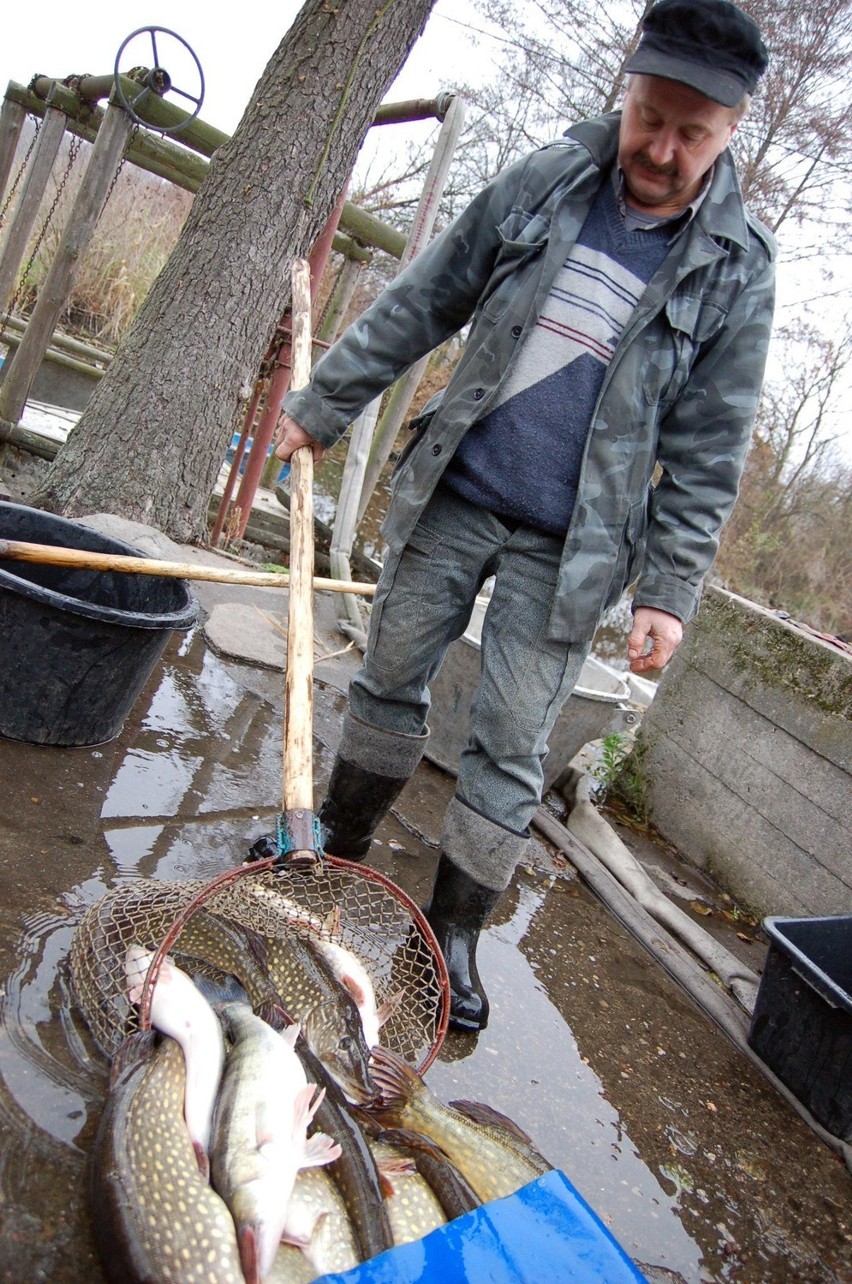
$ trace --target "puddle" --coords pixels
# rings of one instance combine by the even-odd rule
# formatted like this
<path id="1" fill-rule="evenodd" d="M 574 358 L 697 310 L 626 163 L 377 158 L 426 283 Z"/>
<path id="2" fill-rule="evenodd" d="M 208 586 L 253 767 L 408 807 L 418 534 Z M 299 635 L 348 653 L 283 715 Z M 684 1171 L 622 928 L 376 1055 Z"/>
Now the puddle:
<path id="1" fill-rule="evenodd" d="M 778 1184 L 773 1141 L 761 1135 L 766 1117 L 789 1128 L 780 1162 L 791 1162 L 811 1136 L 632 943 L 569 874 L 554 877 L 534 863 L 520 874 L 482 941 L 479 958 L 492 1001 L 492 1024 L 478 1039 L 453 1035 L 426 1078 L 439 1098 L 484 1100 L 520 1123 L 554 1166 L 562 1168 L 634 1260 L 648 1267 L 651 1280 L 832 1283 L 841 1279 L 848 1180 L 832 1156 L 814 1143 L 807 1152 L 820 1192 L 800 1193 L 798 1211 Z M 0 821 L 0 1121 L 0 1280 L 100 1281 L 87 1196 L 87 1166 L 106 1086 L 106 1069 L 73 1005 L 68 978 L 68 953 L 74 930 L 85 910 L 119 881 L 135 878 L 209 878 L 242 861 L 251 840 L 269 829 L 281 802 L 281 676 L 224 664 L 194 634 L 171 647 L 116 743 L 96 750 L 43 749 L 0 740 L 0 766 L 6 786 Z M 437 825 L 453 782 L 425 763 L 383 828 L 374 864 L 422 899 L 437 857 Z M 343 701 L 338 692 L 317 684 L 315 715 L 317 780 L 328 774 Z"/>

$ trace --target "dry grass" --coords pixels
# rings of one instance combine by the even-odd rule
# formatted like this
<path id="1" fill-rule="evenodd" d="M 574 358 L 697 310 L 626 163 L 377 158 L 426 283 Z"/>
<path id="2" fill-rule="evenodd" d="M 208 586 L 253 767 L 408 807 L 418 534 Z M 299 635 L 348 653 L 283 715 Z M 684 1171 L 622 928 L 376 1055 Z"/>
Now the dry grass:
<path id="1" fill-rule="evenodd" d="M 59 321 L 62 328 L 110 346 L 116 344 L 127 330 L 147 292 L 172 251 L 193 200 L 191 194 L 132 166 L 125 165 L 108 199 L 87 252 L 80 263 L 70 297 Z M 58 247 L 74 197 L 92 150 L 84 142 L 64 184 L 69 155 L 66 139 L 36 221 L 33 235 L 18 276 L 16 312 L 27 314 L 34 305 Z"/>

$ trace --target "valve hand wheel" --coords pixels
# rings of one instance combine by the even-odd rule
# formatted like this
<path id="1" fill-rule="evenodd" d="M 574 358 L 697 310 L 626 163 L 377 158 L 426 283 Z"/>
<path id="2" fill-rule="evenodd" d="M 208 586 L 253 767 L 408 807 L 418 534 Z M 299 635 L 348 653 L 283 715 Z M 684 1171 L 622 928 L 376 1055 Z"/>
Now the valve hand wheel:
<path id="1" fill-rule="evenodd" d="M 204 97 L 204 77 L 199 59 L 187 42 L 175 32 L 161 27 L 149 26 L 134 31 L 123 41 L 116 56 L 114 68 L 114 80 L 116 92 L 121 104 L 135 123 L 149 124 L 140 117 L 136 109 L 151 94 L 164 99 L 167 94 L 173 94 L 195 106 L 188 118 L 170 126 L 153 126 L 162 134 L 175 134 L 184 129 L 198 116 Z M 181 89 L 174 85 L 168 72 L 161 62 L 158 46 L 158 35 L 178 42 L 188 53 L 193 61 L 199 82 L 198 92 L 194 94 Z M 129 97 L 122 86 L 121 57 L 128 45 L 137 37 L 150 36 L 153 65 L 139 82 L 139 92 Z M 134 69 L 138 68 L 140 59 L 136 58 L 133 64 Z"/>

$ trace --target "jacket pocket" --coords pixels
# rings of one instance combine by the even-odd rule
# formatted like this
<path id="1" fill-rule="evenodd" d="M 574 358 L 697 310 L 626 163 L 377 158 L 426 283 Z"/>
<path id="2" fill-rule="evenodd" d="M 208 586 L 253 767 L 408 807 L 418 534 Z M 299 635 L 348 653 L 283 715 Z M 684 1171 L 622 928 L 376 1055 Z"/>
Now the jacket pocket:
<path id="1" fill-rule="evenodd" d="M 661 336 L 658 324 L 647 331 L 652 342 L 647 361 L 643 389 L 647 405 L 668 409 L 685 385 L 701 346 L 718 334 L 725 322 L 727 310 L 716 303 L 704 300 L 700 295 L 675 294 L 667 302 L 664 314 L 664 330 Z"/>
<path id="2" fill-rule="evenodd" d="M 399 455 L 392 470 L 391 477 L 394 478 L 404 465 L 415 448 L 425 435 L 438 409 L 438 404 L 432 405 L 437 396 L 443 396 L 443 389 L 436 397 L 430 398 L 422 412 L 410 420 L 408 426 L 410 434 L 409 438 Z"/>
<path id="3" fill-rule="evenodd" d="M 546 247 L 550 225 L 550 219 L 539 214 L 530 214 L 514 209 L 498 230 L 501 241 L 493 270 L 481 297 L 478 311 L 493 321 L 502 316 L 515 293 L 516 285 L 512 278 L 516 272 L 530 261 Z"/>

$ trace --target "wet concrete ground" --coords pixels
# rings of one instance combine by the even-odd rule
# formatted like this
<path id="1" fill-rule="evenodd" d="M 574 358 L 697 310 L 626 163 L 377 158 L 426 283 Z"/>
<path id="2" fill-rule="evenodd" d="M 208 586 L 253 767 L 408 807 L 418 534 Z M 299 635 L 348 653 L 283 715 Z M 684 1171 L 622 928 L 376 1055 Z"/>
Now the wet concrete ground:
<path id="1" fill-rule="evenodd" d="M 852 1179 L 843 1164 L 580 882 L 567 855 L 538 838 L 482 938 L 479 959 L 492 1002 L 492 1023 L 479 1037 L 450 1035 L 426 1079 L 438 1097 L 481 1099 L 514 1118 L 569 1178 L 652 1281 L 832 1284 L 852 1279 Z M 68 951 L 84 911 L 123 879 L 211 877 L 241 862 L 252 839 L 269 829 L 280 806 L 283 684 L 281 673 L 225 659 L 199 627 L 186 637 L 174 637 L 116 741 L 99 748 L 49 749 L 0 739 L 0 978 L 0 1280 L 98 1284 L 103 1277 L 93 1245 L 87 1164 L 104 1097 L 107 1069 L 77 1012 L 69 986 Z M 380 831 L 370 862 L 420 901 L 425 897 L 437 859 L 441 814 L 453 791 L 453 778 L 424 761 Z M 316 800 L 330 771 L 354 653 L 323 659 L 346 644 L 335 628 L 336 605 L 320 595 L 317 608 L 314 727 Z M 625 829 L 621 835 L 648 867 L 683 888 L 683 903 L 704 896 L 714 924 L 759 968 L 765 950 L 755 930 L 731 929 L 718 893 L 662 847 Z M 205 617 L 223 599 L 234 604 L 228 625 L 253 634 L 284 606 L 277 592 L 198 586 Z"/>

